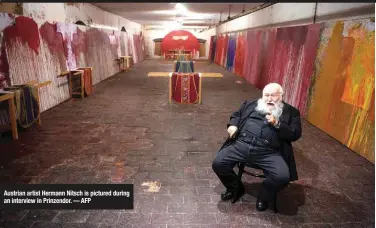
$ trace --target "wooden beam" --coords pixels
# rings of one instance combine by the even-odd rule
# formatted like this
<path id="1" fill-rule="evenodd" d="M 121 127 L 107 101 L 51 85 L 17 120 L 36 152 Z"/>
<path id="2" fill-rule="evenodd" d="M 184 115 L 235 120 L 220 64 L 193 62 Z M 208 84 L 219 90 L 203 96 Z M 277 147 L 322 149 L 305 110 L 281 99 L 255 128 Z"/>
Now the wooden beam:
<path id="1" fill-rule="evenodd" d="M 13 92 L 11 93 L 1 93 L 0 91 L 0 102 L 10 99 L 13 97 L 14 97 L 14 93 Z"/>
<path id="2" fill-rule="evenodd" d="M 46 86 L 51 84 L 51 81 L 45 81 L 45 82 L 37 84 L 36 86 L 39 88 Z"/>
<path id="3" fill-rule="evenodd" d="M 32 85 L 36 86 L 38 89 L 40 88 L 48 85 L 51 84 L 51 81 L 47 81 L 40 83 L 35 82 L 37 81 L 32 81 L 25 84 Z"/>
<path id="4" fill-rule="evenodd" d="M 223 76 L 223 74 L 219 73 L 201 73 L 201 76 L 205 78 L 222 78 Z"/>
<path id="5" fill-rule="evenodd" d="M 18 139 L 17 119 L 16 114 L 16 108 L 14 102 L 14 94 L 13 97 L 12 97 L 8 100 L 9 110 L 10 119 L 12 131 L 12 135 L 13 139 Z"/>
<path id="6" fill-rule="evenodd" d="M 151 77 L 169 77 L 170 72 L 149 72 L 148 76 Z"/>
<path id="7" fill-rule="evenodd" d="M 202 76 L 200 76 L 199 79 L 199 104 L 203 103 L 202 102 Z"/>
<path id="8" fill-rule="evenodd" d="M 72 74 L 75 76 L 80 75 L 84 73 L 83 71 L 79 71 Z"/>
<path id="9" fill-rule="evenodd" d="M 67 71 L 63 72 L 59 75 L 57 76 L 59 77 L 63 77 L 70 74 L 70 71 Z"/>

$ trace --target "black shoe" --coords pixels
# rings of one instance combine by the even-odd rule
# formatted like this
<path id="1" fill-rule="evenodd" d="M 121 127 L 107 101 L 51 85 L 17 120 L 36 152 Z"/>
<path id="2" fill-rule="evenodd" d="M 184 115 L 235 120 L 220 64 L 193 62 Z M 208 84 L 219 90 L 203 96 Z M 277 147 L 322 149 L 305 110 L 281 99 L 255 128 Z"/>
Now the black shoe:
<path id="1" fill-rule="evenodd" d="M 256 206 L 256 210 L 259 211 L 265 211 L 268 207 L 268 203 L 267 201 L 263 201 L 259 198 L 257 198 Z"/>
<path id="2" fill-rule="evenodd" d="M 224 202 L 225 201 L 232 199 L 234 196 L 234 192 L 232 192 L 227 190 L 222 193 L 221 194 L 221 198 Z"/>
<path id="3" fill-rule="evenodd" d="M 245 189 L 243 185 L 242 185 L 237 193 L 235 194 L 234 195 L 233 199 L 231 203 L 233 204 L 237 202 L 244 194 L 245 193 Z"/>

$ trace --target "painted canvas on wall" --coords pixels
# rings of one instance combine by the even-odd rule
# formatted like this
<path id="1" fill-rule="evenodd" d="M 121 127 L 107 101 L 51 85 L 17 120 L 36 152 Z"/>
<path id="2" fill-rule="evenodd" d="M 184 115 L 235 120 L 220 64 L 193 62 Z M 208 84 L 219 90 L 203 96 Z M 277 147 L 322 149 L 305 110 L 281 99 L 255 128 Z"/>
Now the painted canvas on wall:
<path id="1" fill-rule="evenodd" d="M 374 163 L 375 143 L 375 135 L 374 102 L 375 90 L 374 85 L 375 81 L 375 23 L 368 19 L 366 20 L 338 21 L 323 24 L 318 52 L 315 64 L 316 71 L 314 77 L 314 83 L 311 94 L 306 119 L 313 124 L 344 144 L 348 147 Z"/>
<path id="2" fill-rule="evenodd" d="M 312 25 L 281 28 L 276 28 L 264 30 L 248 31 L 247 33 L 245 49 L 244 69 L 243 70 L 245 79 L 251 84 L 261 89 L 268 83 L 273 82 L 280 83 L 285 89 L 284 99 L 289 103 L 300 110 L 300 112 L 304 115 L 311 78 L 313 71 L 313 64 L 317 49 L 317 45 L 319 40 L 320 25 L 316 24 Z"/>
<path id="3" fill-rule="evenodd" d="M 214 62 L 218 65 L 220 65 L 222 53 L 223 51 L 223 36 L 221 35 L 217 37 L 216 43 L 215 54 L 214 53 L 215 58 Z"/>
<path id="4" fill-rule="evenodd" d="M 298 108 L 303 116 L 310 122 L 354 151 L 374 163 L 375 144 L 374 95 L 375 97 L 374 86 L 375 81 L 374 66 L 375 57 L 374 53 L 375 27 L 374 21 L 368 20 L 352 20 L 300 26 L 247 31 L 244 41 L 244 61 L 243 74 L 245 79 L 251 84 L 261 89 L 269 82 L 278 82 L 286 89 L 284 100 Z M 224 53 L 218 48 L 216 52 L 216 64 L 222 65 L 220 58 Z M 224 40 L 225 36 L 219 35 L 218 40 Z M 224 44 L 217 47 L 224 47 Z"/>
<path id="5" fill-rule="evenodd" d="M 234 73 L 240 76 L 244 77 L 243 70 L 244 66 L 245 44 L 245 34 L 243 33 L 239 33 L 237 37 L 236 46 L 235 58 L 234 63 Z"/>
<path id="6" fill-rule="evenodd" d="M 126 41 L 120 38 L 120 32 L 106 29 L 101 29 L 62 23 L 36 22 L 33 18 L 8 14 L 0 13 L 1 48 L 0 63 L 0 89 L 6 86 L 18 84 L 23 84 L 32 81 L 42 82 L 51 81 L 51 84 L 40 89 L 41 109 L 42 112 L 57 105 L 65 100 L 69 99 L 68 85 L 66 77 L 56 77 L 61 73 L 69 69 L 75 69 L 81 67 L 92 67 L 93 85 L 101 81 L 112 76 L 120 71 L 119 64 L 115 61 L 118 57 L 121 43 Z M 4 108 L 0 108 L 0 116 L 1 124 L 6 124 L 6 117 L 2 118 L 4 112 Z M 142 45 L 137 45 L 137 52 L 142 53 Z M 130 46 L 129 42 L 122 44 L 123 47 Z"/>
<path id="7" fill-rule="evenodd" d="M 233 70 L 234 61 L 236 49 L 236 41 L 237 39 L 236 34 L 231 34 L 229 37 L 228 49 L 227 50 L 226 64 L 225 68 L 229 71 L 232 72 Z"/>

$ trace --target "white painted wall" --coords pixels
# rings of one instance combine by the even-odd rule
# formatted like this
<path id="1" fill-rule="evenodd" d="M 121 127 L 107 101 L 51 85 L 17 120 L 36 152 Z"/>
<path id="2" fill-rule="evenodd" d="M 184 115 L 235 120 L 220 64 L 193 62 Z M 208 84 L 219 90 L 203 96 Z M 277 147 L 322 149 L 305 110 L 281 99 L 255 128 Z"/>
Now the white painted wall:
<path id="1" fill-rule="evenodd" d="M 93 5 L 86 3 L 74 3 L 73 5 L 65 3 L 24 3 L 23 6 L 24 16 L 32 17 L 38 24 L 42 24 L 46 21 L 49 21 L 50 23 L 58 21 L 72 24 L 79 20 L 83 21 L 86 25 L 96 25 L 109 28 L 107 29 L 120 30 L 124 26 L 129 34 L 139 34 L 142 30 L 142 25 L 119 16 L 103 10 Z"/>
<path id="2" fill-rule="evenodd" d="M 66 7 L 65 3 L 23 3 L 23 15 L 29 17 L 33 18 L 37 23 L 38 24 L 42 24 L 46 22 L 47 21 L 51 23 L 56 22 L 65 22 L 66 18 Z"/>
<path id="3" fill-rule="evenodd" d="M 317 23 L 333 20 L 345 20 L 375 17 L 375 3 L 318 3 L 316 7 L 316 3 L 278 3 L 271 6 L 255 12 L 233 20 L 211 29 L 203 32 L 201 36 L 205 37 L 209 37 L 216 34 L 227 33 L 244 30 L 274 27 L 296 26 L 301 25 L 311 24 L 314 22 L 315 8 L 316 8 L 316 24 Z M 205 38 L 208 40 L 207 45 L 207 50 L 209 49 L 210 43 L 210 38 Z"/>
<path id="4" fill-rule="evenodd" d="M 66 23 L 73 23 L 80 20 L 89 25 L 99 25 L 112 27 L 120 30 L 123 25 L 126 29 L 129 34 L 139 34 L 142 30 L 142 25 L 134 22 L 127 19 L 114 14 L 103 10 L 93 5 L 86 3 L 77 3 L 74 5 L 67 5 L 67 18 Z"/>

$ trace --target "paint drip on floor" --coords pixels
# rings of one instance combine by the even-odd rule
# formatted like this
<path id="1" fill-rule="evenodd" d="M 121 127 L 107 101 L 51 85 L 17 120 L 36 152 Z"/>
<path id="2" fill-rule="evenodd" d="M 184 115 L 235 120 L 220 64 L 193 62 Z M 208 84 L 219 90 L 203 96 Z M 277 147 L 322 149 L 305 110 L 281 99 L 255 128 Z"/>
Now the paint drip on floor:
<path id="1" fill-rule="evenodd" d="M 150 182 L 145 182 L 141 184 L 141 186 L 145 186 L 149 188 L 148 189 L 144 189 L 144 192 L 159 192 L 161 187 L 161 183 L 158 181 L 148 181 Z"/>

